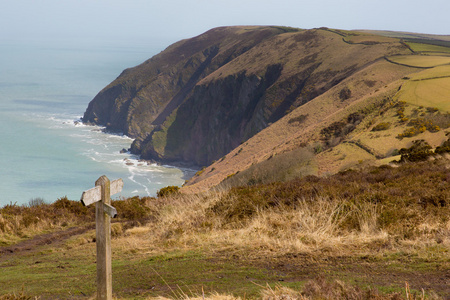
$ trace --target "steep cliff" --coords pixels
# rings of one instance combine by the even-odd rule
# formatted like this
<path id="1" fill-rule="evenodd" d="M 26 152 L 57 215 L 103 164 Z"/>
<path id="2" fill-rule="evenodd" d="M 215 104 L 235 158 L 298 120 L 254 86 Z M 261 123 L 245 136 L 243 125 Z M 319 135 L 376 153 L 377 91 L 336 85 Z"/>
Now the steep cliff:
<path id="1" fill-rule="evenodd" d="M 308 102 L 364 67 L 387 55 L 407 53 L 408 49 L 397 41 L 377 43 L 350 43 L 344 40 L 341 35 L 326 29 L 300 30 L 280 27 L 224 27 L 214 29 L 194 38 L 178 42 L 139 66 L 126 70 L 113 82 L 99 93 L 91 102 L 83 118 L 84 122 L 106 125 L 109 130 L 120 131 L 136 139 L 132 146 L 132 152 L 141 154 L 143 158 L 169 162 L 182 162 L 200 166 L 207 165 L 226 154 L 243 142 L 296 108 Z"/>
<path id="2" fill-rule="evenodd" d="M 211 30 L 197 37 L 180 41 L 170 46 L 162 52 L 138 66 L 126 70 L 114 81 L 102 90 L 90 103 L 83 117 L 83 122 L 106 125 L 109 130 L 122 132 L 132 137 L 139 138 L 145 138 L 155 126 L 162 124 L 170 113 L 181 104 L 196 84 L 200 80 L 236 57 L 247 51 L 266 38 L 284 32 L 279 29 L 268 27 L 263 28 L 253 27 L 225 27 Z"/>

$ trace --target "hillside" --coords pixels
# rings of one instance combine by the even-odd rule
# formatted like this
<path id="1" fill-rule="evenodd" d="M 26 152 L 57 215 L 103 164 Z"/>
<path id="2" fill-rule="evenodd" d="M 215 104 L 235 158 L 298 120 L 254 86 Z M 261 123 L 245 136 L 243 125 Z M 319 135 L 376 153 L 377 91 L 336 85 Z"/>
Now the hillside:
<path id="1" fill-rule="evenodd" d="M 282 27 L 225 27 L 214 29 L 192 39 L 180 41 L 141 65 L 125 71 L 94 98 L 85 114 L 83 122 L 106 125 L 109 130 L 121 131 L 136 138 L 132 150 L 151 160 L 206 165 L 180 189 L 172 186 L 160 190 L 157 197 L 135 197 L 111 201 L 118 213 L 111 226 L 113 299 L 345 299 L 350 300 L 449 299 L 450 193 L 450 52 L 444 40 L 416 34 L 412 40 L 405 40 L 405 33 L 374 33 L 327 29 L 302 30 Z M 95 208 L 63 197 L 50 204 L 39 197 L 22 206 L 11 203 L 0 208 L 0 299 L 93 299 L 96 289 L 96 257 Z"/>
<path id="2" fill-rule="evenodd" d="M 292 179 L 298 176 L 331 174 L 347 168 L 382 164 L 394 159 L 399 149 L 409 146 L 414 139 L 425 139 L 435 148 L 445 140 L 445 129 L 450 126 L 448 101 L 450 72 L 450 46 L 445 36 L 387 32 L 348 31 L 325 28 L 306 30 L 273 26 L 218 27 L 196 37 L 175 43 L 159 54 L 140 65 L 126 70 L 92 100 L 83 117 L 83 122 L 105 125 L 109 131 L 120 131 L 136 139 L 129 150 L 145 159 L 160 162 L 205 167 L 182 187 L 185 192 L 203 191 L 218 185 L 234 185 Z"/>
<path id="3" fill-rule="evenodd" d="M 359 168 L 365 165 L 377 165 L 384 164 L 395 159 L 399 149 L 410 146 L 413 140 L 424 139 L 433 147 L 440 146 L 445 139 L 446 129 L 450 127 L 449 103 L 450 85 L 449 57 L 446 53 L 429 51 L 425 54 L 414 52 L 417 47 L 424 49 L 428 44 L 416 44 L 407 55 L 399 55 L 387 56 L 363 67 L 329 90 L 294 110 L 235 149 L 227 155 L 199 172 L 182 189 L 186 192 L 199 192 L 218 185 L 226 186 L 245 185 L 265 182 L 289 180 L 299 176 L 332 174 L 350 168 Z M 393 38 L 339 31 L 343 41 L 368 44 L 391 43 Z"/>
<path id="4" fill-rule="evenodd" d="M 279 27 L 225 27 L 213 29 L 195 38 L 178 42 L 139 66 L 127 70 L 93 99 L 83 118 L 84 122 L 106 125 L 108 130 L 121 131 L 137 140 L 132 145 L 132 152 L 141 154 L 143 158 L 172 163 L 184 163 L 205 166 L 223 156 L 243 142 L 296 108 L 307 103 L 355 73 L 388 55 L 407 54 L 411 51 L 396 39 L 380 42 L 366 43 L 355 43 L 344 41 L 341 35 L 326 29 L 300 30 Z"/>
<path id="5" fill-rule="evenodd" d="M 109 131 L 120 131 L 136 139 L 132 149 L 146 159 L 186 161 L 190 164 L 205 164 L 206 157 L 199 161 L 170 156 L 170 147 L 175 141 L 171 134 L 161 134 L 170 126 L 166 123 L 174 121 L 174 113 L 178 108 L 192 93 L 198 82 L 224 65 L 269 37 L 283 33 L 287 29 L 271 27 L 225 27 L 211 30 L 195 38 L 180 41 L 172 45 L 162 52 L 137 67 L 125 70 L 119 77 L 99 93 L 91 102 L 83 117 L 83 122 L 105 125 Z M 192 116 L 185 121 L 194 121 L 197 116 Z"/>

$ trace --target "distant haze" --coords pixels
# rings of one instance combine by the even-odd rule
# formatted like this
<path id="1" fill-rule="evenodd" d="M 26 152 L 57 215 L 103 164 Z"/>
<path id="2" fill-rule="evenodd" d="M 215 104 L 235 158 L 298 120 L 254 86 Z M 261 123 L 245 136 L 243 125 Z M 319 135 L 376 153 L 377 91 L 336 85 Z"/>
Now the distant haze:
<path id="1" fill-rule="evenodd" d="M 325 27 L 344 29 L 368 29 L 405 31 L 436 34 L 450 34 L 450 20 L 448 16 L 450 5 L 449 0 L 431 0 L 427 1 L 405 0 L 386 0 L 374 1 L 346 0 L 342 1 L 330 0 L 305 1 L 301 0 L 229 0 L 225 1 L 213 0 L 163 0 L 39 0 L 0 0 L 2 8 L 0 12 L 0 36 L 3 40 L 38 39 L 44 40 L 53 39 L 117 39 L 117 42 L 130 40 L 143 39 L 164 39 L 170 43 L 182 38 L 195 36 L 213 27 L 229 25 L 281 25 L 304 28 Z"/>

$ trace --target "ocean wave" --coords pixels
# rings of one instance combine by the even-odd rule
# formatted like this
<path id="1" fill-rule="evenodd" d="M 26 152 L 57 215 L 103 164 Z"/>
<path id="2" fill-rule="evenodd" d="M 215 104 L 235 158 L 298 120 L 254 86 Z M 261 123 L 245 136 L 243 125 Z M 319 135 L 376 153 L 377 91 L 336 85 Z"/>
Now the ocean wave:
<path id="1" fill-rule="evenodd" d="M 73 114 L 58 115 L 56 114 L 40 114 L 38 113 L 33 115 L 34 121 L 39 127 L 50 129 L 55 132 L 64 139 L 70 139 L 69 144 L 76 149 L 78 154 L 85 157 L 93 164 L 98 165 L 90 168 L 103 170 L 102 172 L 111 174 L 115 176 L 123 177 L 125 185 L 124 190 L 127 186 L 129 191 L 124 191 L 123 195 L 133 195 L 152 196 L 152 194 L 156 194 L 156 190 L 167 185 L 177 185 L 183 182 L 184 173 L 178 168 L 167 165 L 160 165 L 143 160 L 137 155 L 126 152 L 121 154 L 120 150 L 129 148 L 133 139 L 125 135 L 118 133 L 107 133 L 104 126 L 86 125 L 82 123 L 79 115 Z"/>

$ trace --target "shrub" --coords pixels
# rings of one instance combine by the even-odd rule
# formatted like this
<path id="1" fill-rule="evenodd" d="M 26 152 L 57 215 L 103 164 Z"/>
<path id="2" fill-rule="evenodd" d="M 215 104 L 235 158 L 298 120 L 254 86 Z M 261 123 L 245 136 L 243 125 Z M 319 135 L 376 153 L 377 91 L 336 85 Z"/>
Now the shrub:
<path id="1" fill-rule="evenodd" d="M 300 115 L 296 117 L 291 118 L 288 122 L 289 124 L 294 123 L 296 122 L 300 124 L 305 121 L 308 116 L 308 114 L 304 115 Z"/>
<path id="2" fill-rule="evenodd" d="M 342 89 L 339 94 L 339 98 L 343 101 L 349 99 L 351 96 L 351 90 L 347 87 L 346 87 Z"/>
<path id="3" fill-rule="evenodd" d="M 147 197 L 141 197 L 143 198 L 137 196 L 123 200 L 116 200 L 112 201 L 112 205 L 116 208 L 118 213 L 118 217 L 122 219 L 133 220 L 139 220 L 143 218 L 147 217 L 151 210 L 148 204 L 151 198 Z"/>
<path id="4" fill-rule="evenodd" d="M 439 113 L 425 115 L 424 118 L 426 120 L 432 124 L 436 126 L 438 126 L 442 129 L 445 129 L 450 127 L 450 113 L 443 113 L 437 112 Z"/>
<path id="5" fill-rule="evenodd" d="M 179 193 L 179 187 L 177 186 L 169 186 L 162 188 L 157 192 L 157 196 L 160 197 L 165 197 L 177 194 Z"/>
<path id="6" fill-rule="evenodd" d="M 374 131 L 380 131 L 389 129 L 389 128 L 391 124 L 390 122 L 382 122 L 378 124 L 371 130 Z"/>
<path id="7" fill-rule="evenodd" d="M 356 112 L 349 115 L 344 119 L 340 121 L 332 123 L 328 127 L 324 128 L 320 132 L 323 140 L 325 141 L 327 146 L 332 147 L 334 146 L 336 139 L 339 143 L 341 139 L 354 130 L 359 123 L 363 120 L 367 113 L 365 112 Z"/>
<path id="8" fill-rule="evenodd" d="M 447 141 L 444 141 L 441 145 L 441 146 L 436 147 L 436 148 L 434 152 L 437 154 L 450 153 L 450 136 Z"/>
<path id="9" fill-rule="evenodd" d="M 406 127 L 405 131 L 397 136 L 399 138 L 407 137 L 411 137 L 417 135 L 426 131 L 427 130 L 432 133 L 437 132 L 441 130 L 440 126 L 433 123 L 433 118 L 428 117 L 426 118 L 415 118 L 410 120 L 408 124 L 408 126 L 412 126 L 407 128 Z M 442 117 L 438 120 L 442 121 Z M 407 118 L 404 119 L 407 120 Z"/>
<path id="10" fill-rule="evenodd" d="M 417 161 L 423 161 L 433 154 L 432 150 L 431 152 L 432 147 L 424 140 L 415 140 L 410 148 L 404 148 L 400 149 L 399 154 L 400 152 L 401 156 L 400 162 L 404 162 L 408 161 L 412 162 Z"/>
<path id="11" fill-rule="evenodd" d="M 199 176 L 204 172 L 206 168 L 204 166 L 203 168 L 195 173 L 195 176 Z"/>
<path id="12" fill-rule="evenodd" d="M 83 216 L 87 215 L 89 208 L 84 206 L 83 205 L 80 201 L 75 201 L 69 200 L 66 196 L 60 198 L 52 204 L 52 207 L 56 210 L 62 211 L 78 216 Z"/>

